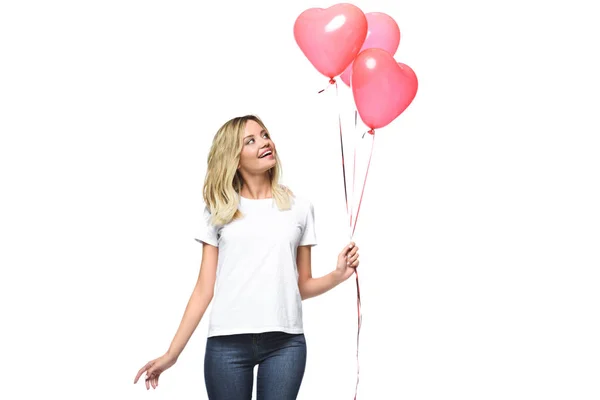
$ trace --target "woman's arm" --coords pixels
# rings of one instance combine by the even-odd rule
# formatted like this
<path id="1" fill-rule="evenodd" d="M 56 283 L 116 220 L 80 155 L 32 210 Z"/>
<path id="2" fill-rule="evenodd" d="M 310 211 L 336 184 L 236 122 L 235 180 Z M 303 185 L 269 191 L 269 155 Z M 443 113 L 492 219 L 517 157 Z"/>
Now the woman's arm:
<path id="1" fill-rule="evenodd" d="M 176 359 L 178 358 L 198 325 L 213 297 L 216 274 L 218 255 L 218 248 L 209 244 L 203 243 L 203 252 L 200 270 L 197 282 L 188 302 L 183 316 L 178 329 L 167 352 Z"/>
<path id="2" fill-rule="evenodd" d="M 311 246 L 299 246 L 297 250 L 297 266 L 299 275 L 298 282 L 301 298 L 303 300 L 320 295 L 332 289 L 343 281 L 340 276 L 335 270 L 328 274 L 319 278 L 312 278 L 311 255 Z"/>

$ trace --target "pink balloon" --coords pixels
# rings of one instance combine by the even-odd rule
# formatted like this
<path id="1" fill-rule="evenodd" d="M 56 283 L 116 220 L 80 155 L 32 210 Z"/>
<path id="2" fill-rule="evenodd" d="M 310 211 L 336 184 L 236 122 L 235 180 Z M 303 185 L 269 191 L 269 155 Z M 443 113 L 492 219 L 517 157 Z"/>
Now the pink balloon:
<path id="1" fill-rule="evenodd" d="M 311 63 L 319 72 L 332 80 L 342 72 L 349 65 L 359 52 L 367 34 L 367 20 L 362 10 L 352 4 L 340 3 L 326 9 L 318 8 L 307 9 L 298 16 L 294 25 L 294 37 L 301 50 Z"/>
<path id="2" fill-rule="evenodd" d="M 371 133 L 376 129 L 386 126 L 401 114 L 411 103 L 416 95 L 418 87 L 418 81 L 415 73 L 410 67 L 402 63 L 398 63 L 391 54 L 381 49 L 367 49 L 359 54 L 354 62 L 351 86 L 357 110 L 363 122 L 371 129 Z"/>
<path id="3" fill-rule="evenodd" d="M 365 14 L 368 24 L 368 29 L 367 36 L 360 51 L 372 48 L 379 48 L 384 50 L 394 56 L 399 46 L 400 40 L 400 30 L 395 20 L 387 14 L 378 12 L 373 12 Z M 350 64 L 341 75 L 341 80 L 350 87 L 352 74 L 352 64 Z"/>

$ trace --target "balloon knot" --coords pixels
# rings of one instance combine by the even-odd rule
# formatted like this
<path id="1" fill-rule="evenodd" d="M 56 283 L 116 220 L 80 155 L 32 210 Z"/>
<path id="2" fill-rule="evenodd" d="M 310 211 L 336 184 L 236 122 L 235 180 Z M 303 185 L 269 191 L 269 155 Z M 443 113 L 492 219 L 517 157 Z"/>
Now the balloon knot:
<path id="1" fill-rule="evenodd" d="M 368 132 L 369 134 L 374 135 L 375 131 L 374 129 L 370 129 Z"/>
<path id="2" fill-rule="evenodd" d="M 330 78 L 329 84 L 330 83 L 331 84 L 335 84 L 336 82 L 337 81 L 333 78 Z"/>

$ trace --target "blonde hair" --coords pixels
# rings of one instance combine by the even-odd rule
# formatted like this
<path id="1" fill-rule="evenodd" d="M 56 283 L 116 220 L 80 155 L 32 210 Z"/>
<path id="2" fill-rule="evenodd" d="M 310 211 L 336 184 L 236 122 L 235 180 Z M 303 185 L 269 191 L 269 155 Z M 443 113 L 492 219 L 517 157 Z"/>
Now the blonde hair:
<path id="1" fill-rule="evenodd" d="M 243 144 L 243 134 L 245 130 L 246 123 L 251 120 L 259 124 L 264 130 L 268 132 L 260 118 L 253 114 L 234 118 L 223 124 L 214 137 L 208 157 L 208 165 L 203 190 L 203 197 L 206 205 L 210 211 L 212 216 L 211 222 L 215 225 L 224 225 L 244 216 L 238 209 L 240 192 L 244 182 L 237 168 L 239 164 L 240 156 Z M 277 153 L 275 153 L 276 165 L 269 170 L 271 181 L 272 196 L 279 210 L 290 210 L 291 202 L 294 195 L 289 189 L 279 183 L 282 170 L 281 163 Z"/>

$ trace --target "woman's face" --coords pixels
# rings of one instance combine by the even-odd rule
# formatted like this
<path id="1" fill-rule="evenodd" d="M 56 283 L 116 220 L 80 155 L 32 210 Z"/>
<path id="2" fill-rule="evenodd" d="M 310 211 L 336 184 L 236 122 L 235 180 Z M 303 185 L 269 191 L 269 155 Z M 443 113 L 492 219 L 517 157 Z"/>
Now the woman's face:
<path id="1" fill-rule="evenodd" d="M 238 169 L 245 173 L 253 175 L 265 173 L 276 165 L 275 151 L 275 146 L 267 132 L 255 120 L 247 120 L 243 135 L 242 147 Z"/>

